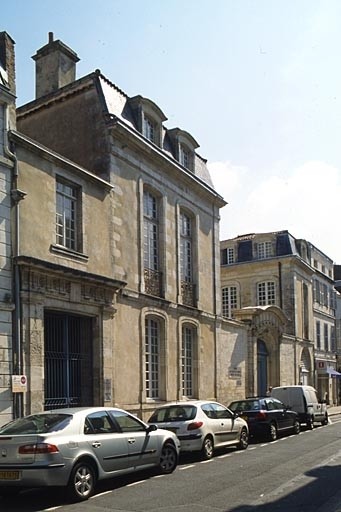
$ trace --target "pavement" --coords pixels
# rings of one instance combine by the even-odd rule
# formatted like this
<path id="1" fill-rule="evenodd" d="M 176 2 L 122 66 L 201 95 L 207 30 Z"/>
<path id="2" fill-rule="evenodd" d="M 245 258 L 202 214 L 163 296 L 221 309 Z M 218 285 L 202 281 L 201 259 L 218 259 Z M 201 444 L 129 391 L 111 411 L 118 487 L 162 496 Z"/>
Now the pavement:
<path id="1" fill-rule="evenodd" d="M 333 416 L 341 414 L 341 405 L 337 406 L 327 406 L 328 415 L 331 416 Z"/>

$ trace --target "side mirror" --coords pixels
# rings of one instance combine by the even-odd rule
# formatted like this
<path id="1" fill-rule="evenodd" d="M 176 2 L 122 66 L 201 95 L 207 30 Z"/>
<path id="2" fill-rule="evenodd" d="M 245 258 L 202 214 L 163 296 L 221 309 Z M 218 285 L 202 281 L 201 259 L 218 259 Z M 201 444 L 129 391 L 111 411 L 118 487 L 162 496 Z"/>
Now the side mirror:
<path id="1" fill-rule="evenodd" d="M 155 424 L 150 424 L 146 430 L 147 433 L 149 433 L 157 430 L 158 428 L 159 427 Z"/>

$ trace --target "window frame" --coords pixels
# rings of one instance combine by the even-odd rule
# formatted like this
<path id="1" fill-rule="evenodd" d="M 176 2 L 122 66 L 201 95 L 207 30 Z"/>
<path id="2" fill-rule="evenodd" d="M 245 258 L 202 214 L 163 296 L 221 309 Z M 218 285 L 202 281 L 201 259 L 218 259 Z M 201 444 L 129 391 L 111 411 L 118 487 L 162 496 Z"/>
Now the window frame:
<path id="1" fill-rule="evenodd" d="M 259 283 L 257 283 L 257 305 L 260 306 L 272 305 L 276 305 L 276 285 L 275 281 L 263 281 Z M 261 295 L 262 293 L 263 297 L 262 299 Z M 263 288 L 263 290 L 260 289 Z M 271 298 L 271 300 L 268 299 Z"/>
<path id="2" fill-rule="evenodd" d="M 65 249 L 69 251 L 80 252 L 82 251 L 82 238 L 81 234 L 82 226 L 81 203 L 81 186 L 66 179 L 60 176 L 56 176 L 56 195 L 55 193 L 56 207 L 55 234 L 56 246 Z"/>
<path id="3" fill-rule="evenodd" d="M 238 309 L 238 301 L 239 299 L 238 294 L 238 290 L 236 285 L 229 285 L 222 288 L 221 296 L 222 304 L 222 316 L 225 318 L 232 318 L 232 312 L 234 309 Z"/>

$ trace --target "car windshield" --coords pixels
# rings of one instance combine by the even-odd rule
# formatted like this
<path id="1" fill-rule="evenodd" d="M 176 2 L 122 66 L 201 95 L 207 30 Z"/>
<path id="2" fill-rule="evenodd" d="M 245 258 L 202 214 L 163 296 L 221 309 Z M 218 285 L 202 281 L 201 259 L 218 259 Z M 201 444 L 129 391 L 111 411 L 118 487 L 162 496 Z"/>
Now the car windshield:
<path id="1" fill-rule="evenodd" d="M 150 423 L 168 422 L 185 421 L 194 419 L 196 412 L 196 407 L 188 405 L 174 405 L 167 407 L 163 407 L 155 411 L 149 420 Z"/>
<path id="2" fill-rule="evenodd" d="M 232 411 L 240 412 L 241 411 L 259 410 L 261 409 L 260 404 L 258 400 L 243 400 L 245 401 L 240 401 L 232 402 L 229 407 Z"/>
<path id="3" fill-rule="evenodd" d="M 44 414 L 31 415 L 26 417 L 17 419 L 7 424 L 0 428 L 0 434 L 16 435 L 19 434 L 43 434 L 61 430 L 69 424 L 72 418 L 72 415 L 66 414 L 55 414 L 48 413 Z"/>

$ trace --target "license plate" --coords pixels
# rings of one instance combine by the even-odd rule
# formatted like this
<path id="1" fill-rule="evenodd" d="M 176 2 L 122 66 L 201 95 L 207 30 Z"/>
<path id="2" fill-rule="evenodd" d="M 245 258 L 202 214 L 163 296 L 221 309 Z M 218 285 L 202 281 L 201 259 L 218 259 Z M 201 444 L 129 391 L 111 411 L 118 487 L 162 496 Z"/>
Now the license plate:
<path id="1" fill-rule="evenodd" d="M 18 471 L 0 471 L 0 480 L 19 480 L 20 478 L 20 472 Z"/>

